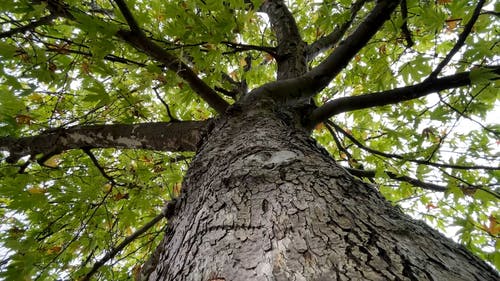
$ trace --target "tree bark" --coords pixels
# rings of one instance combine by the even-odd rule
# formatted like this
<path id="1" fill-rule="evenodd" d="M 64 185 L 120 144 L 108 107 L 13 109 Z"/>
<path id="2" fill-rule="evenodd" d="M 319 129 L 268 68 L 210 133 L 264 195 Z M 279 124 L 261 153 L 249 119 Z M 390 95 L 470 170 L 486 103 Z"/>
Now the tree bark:
<path id="1" fill-rule="evenodd" d="M 131 124 L 121 124 L 78 126 L 67 128 L 62 128 L 50 130 L 39 135 L 19 138 L 5 137 L 0 137 L 0 150 L 7 150 L 10 155 L 6 158 L 7 162 L 12 163 L 27 155 L 46 154 L 59 153 L 65 150 L 83 148 L 126 148 L 130 149 L 135 148 L 150 149 L 168 151 L 193 151 L 201 137 L 203 129 L 209 121 L 182 121 L 180 122 L 166 122 Z"/>
<path id="2" fill-rule="evenodd" d="M 334 162 L 325 150 L 317 145 L 307 131 L 295 127 L 292 113 L 276 109 L 271 105 L 267 109 L 233 110 L 230 115 L 218 119 L 204 141 L 190 167 L 183 184 L 183 192 L 178 199 L 175 216 L 170 219 L 166 234 L 149 263 L 143 267 L 143 277 L 148 280 L 309 280 L 498 280 L 498 274 L 493 269 L 463 248 L 424 224 L 410 218 L 386 201 L 373 186 L 359 181 Z"/>

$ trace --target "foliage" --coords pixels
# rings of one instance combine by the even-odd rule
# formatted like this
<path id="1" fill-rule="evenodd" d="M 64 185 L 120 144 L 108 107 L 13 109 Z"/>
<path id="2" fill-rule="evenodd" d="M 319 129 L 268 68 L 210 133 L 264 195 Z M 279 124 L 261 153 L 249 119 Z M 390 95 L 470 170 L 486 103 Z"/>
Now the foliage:
<path id="1" fill-rule="evenodd" d="M 495 75 L 480 66 L 498 65 L 499 41 L 498 3 L 485 6 L 461 50 L 444 69 L 444 74 L 475 70 L 471 78 L 474 86 L 445 90 L 425 98 L 340 114 L 317 126 L 313 136 L 345 167 L 375 171 L 369 180 L 376 182 L 384 196 L 416 217 L 421 218 L 456 239 L 482 258 L 500 268 L 499 158 L 500 125 L 490 121 L 498 110 L 498 80 L 492 81 Z M 152 122 L 182 120 L 204 120 L 217 115 L 177 74 L 173 66 L 168 67 L 115 36 L 118 30 L 128 28 L 125 18 L 111 1 L 64 1 L 71 15 L 59 15 L 45 24 L 35 25 L 51 15 L 46 1 L 2 0 L 0 6 L 0 137 L 18 137 L 42 134 L 49 129 L 79 125 Z M 108 251 L 160 212 L 163 204 L 179 191 L 183 176 L 193 152 L 159 152 L 108 148 L 57 152 L 40 163 L 41 154 L 23 158 L 16 164 L 0 163 L 0 178 L 0 275 L 7 280 L 56 280 L 59 276 L 77 279 Z M 231 90 L 243 80 L 251 90 L 274 79 L 276 67 L 272 56 L 254 46 L 275 47 L 277 42 L 265 15 L 257 10 L 262 1 L 216 0 L 154 1 L 128 0 L 127 4 L 146 35 L 188 65 L 209 87 Z M 459 0 L 439 1 L 407 0 L 408 19 L 403 18 L 401 7 L 367 45 L 315 100 L 318 105 L 334 98 L 360 95 L 422 82 L 450 51 L 472 14 L 476 1 Z M 312 43 L 349 20 L 352 1 L 327 1 L 297 0 L 288 2 L 305 42 Z M 98 272 L 101 280 L 124 280 L 131 278 L 161 238 L 162 226 L 158 225 L 134 241 Z M 403 175 L 445 187 L 445 193 L 426 189 L 393 178 L 389 174 Z M 348 33 L 368 14 L 374 3 L 366 3 L 357 14 Z M 415 44 L 410 47 L 400 28 L 405 21 Z M 317 65 L 330 51 L 310 62 L 311 67 Z M 7 33 L 29 25 L 33 27 L 16 33 Z M 0 157 L 6 158 L 9 152 L 0 152 Z M 224 96 L 232 104 L 232 97 Z"/>

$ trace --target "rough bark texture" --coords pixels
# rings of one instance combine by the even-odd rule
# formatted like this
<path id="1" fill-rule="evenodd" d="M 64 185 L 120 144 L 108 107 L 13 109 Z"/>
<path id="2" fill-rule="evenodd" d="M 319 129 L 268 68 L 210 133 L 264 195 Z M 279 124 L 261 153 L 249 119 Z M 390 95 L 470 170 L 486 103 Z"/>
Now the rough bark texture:
<path id="1" fill-rule="evenodd" d="M 23 156 L 38 154 L 49 154 L 70 149 L 83 148 L 138 148 L 175 151 L 189 151 L 195 149 L 204 128 L 207 122 L 203 121 L 185 121 L 181 122 L 163 122 L 155 123 L 102 125 L 84 126 L 80 126 L 64 129 L 64 128 L 48 131 L 36 136 L 18 138 L 4 137 L 0 137 L 0 150 L 7 150 L 10 154 L 6 161 L 13 163 Z"/>
<path id="2" fill-rule="evenodd" d="M 293 78 L 300 76 L 306 73 L 308 69 L 306 58 L 306 43 L 302 41 L 297 25 L 293 16 L 284 3 L 284 1 L 277 0 L 275 1 L 265 1 L 261 7 L 261 10 L 267 13 L 273 30 L 276 35 L 278 45 L 276 49 L 277 57 L 277 80 Z"/>
<path id="3" fill-rule="evenodd" d="M 309 137 L 308 133 L 295 128 L 289 114 L 275 110 L 258 109 L 247 111 L 237 111 L 217 121 L 193 161 L 183 184 L 183 193 L 179 199 L 177 207 L 178 212 L 170 222 L 165 238 L 158 248 L 149 266 L 154 272 L 142 272 L 152 280 L 305 280 L 499 280 L 494 270 L 464 249 L 422 223 L 413 220 L 385 201 L 374 187 L 358 181 L 335 163 L 330 156 Z"/>

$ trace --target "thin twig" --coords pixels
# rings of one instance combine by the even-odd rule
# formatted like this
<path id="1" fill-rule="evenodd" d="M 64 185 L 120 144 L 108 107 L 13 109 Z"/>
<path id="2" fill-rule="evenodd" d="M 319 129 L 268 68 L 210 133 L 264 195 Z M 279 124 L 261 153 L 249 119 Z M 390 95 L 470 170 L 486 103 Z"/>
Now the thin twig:
<path id="1" fill-rule="evenodd" d="M 468 107 L 471 103 L 473 99 L 470 100 L 467 104 L 465 109 L 461 111 L 459 110 L 449 103 L 445 101 L 441 94 L 440 96 L 439 94 L 440 102 L 441 102 L 451 109 L 460 116 L 461 116 L 475 123 L 481 127 L 484 130 L 492 134 L 495 138 L 500 138 L 500 132 L 498 131 L 493 130 L 485 126 L 480 122 L 474 119 L 466 114 L 464 113 L 466 112 Z M 486 85 L 484 88 L 480 90 L 476 96 L 486 89 Z"/>
<path id="2" fill-rule="evenodd" d="M 157 87 L 154 87 L 153 89 L 155 93 L 156 96 L 165 107 L 168 115 L 170 119 L 169 121 L 172 122 L 179 122 L 180 120 L 174 117 L 171 113 L 169 106 L 165 101 L 160 95 Z"/>
<path id="3" fill-rule="evenodd" d="M 473 26 L 477 20 L 481 12 L 481 10 L 486 0 L 480 0 L 475 9 L 471 18 L 464 28 L 457 41 L 453 47 L 447 55 L 438 65 L 430 75 L 427 79 L 435 79 L 445 66 L 449 63 L 452 58 L 459 50 L 464 44 L 466 39 L 472 30 Z"/>
<path id="4" fill-rule="evenodd" d="M 142 227 L 129 236 L 124 239 L 121 243 L 111 249 L 107 254 L 94 264 L 91 270 L 83 277 L 78 280 L 84 281 L 88 281 L 99 269 L 102 266 L 108 261 L 113 258 L 122 250 L 129 244 L 142 234 L 149 230 L 152 227 L 165 217 L 164 211 L 158 215 L 151 220 Z"/>
<path id="5" fill-rule="evenodd" d="M 245 51 L 249 51 L 253 50 L 265 52 L 275 57 L 277 56 L 275 47 L 261 46 L 244 44 L 236 43 L 228 41 L 222 41 L 221 43 L 233 49 L 232 51 L 224 52 L 221 54 L 228 54 Z"/>
<path id="6" fill-rule="evenodd" d="M 45 16 L 36 21 L 33 21 L 23 26 L 22 26 L 0 33 L 0 38 L 6 38 L 19 33 L 23 33 L 34 29 L 37 27 L 44 25 L 49 24 L 58 16 L 54 14 L 50 14 L 50 15 Z"/>
<path id="7" fill-rule="evenodd" d="M 105 178 L 113 185 L 117 185 L 117 184 L 113 177 L 109 176 L 104 169 L 99 163 L 97 159 L 93 153 L 91 152 L 90 148 L 83 148 L 84 153 L 88 155 L 91 160 L 96 168 L 97 168 L 104 178 Z"/>
<path id="8" fill-rule="evenodd" d="M 401 8 L 403 23 L 401 27 L 403 34 L 405 37 L 406 43 L 407 41 L 406 47 L 410 48 L 411 47 L 414 45 L 414 41 L 413 41 L 411 32 L 408 27 L 408 13 L 407 2 L 406 0 L 402 0 L 401 4 Z"/>
<path id="9" fill-rule="evenodd" d="M 398 175 L 392 172 L 388 171 L 383 172 L 390 178 L 399 181 L 408 183 L 414 186 L 429 190 L 443 192 L 449 189 L 445 186 L 438 185 L 421 181 L 417 179 L 407 176 Z M 359 177 L 374 178 L 376 175 L 376 171 L 372 171 L 359 169 L 356 169 L 344 167 L 348 172 L 355 176 Z"/>
<path id="10" fill-rule="evenodd" d="M 448 164 L 438 163 L 432 162 L 425 160 L 412 159 L 408 159 L 400 155 L 396 154 L 387 153 L 376 150 L 366 146 L 359 141 L 336 124 L 330 121 L 325 121 L 329 124 L 333 126 L 336 130 L 340 132 L 356 145 L 360 148 L 368 152 L 388 158 L 393 158 L 403 160 L 414 163 L 427 165 L 435 167 L 468 170 L 468 169 L 481 170 L 481 169 L 486 170 L 500 170 L 500 167 L 482 166 L 483 165 L 471 166 L 454 165 Z"/>
<path id="11" fill-rule="evenodd" d="M 89 205 L 89 206 L 85 214 L 86 216 L 89 211 L 89 210 L 93 208 L 94 209 L 86 221 L 85 220 L 81 226 L 80 226 L 71 240 L 65 245 L 62 248 L 55 257 L 51 259 L 52 260 L 41 269 L 39 274 L 35 277 L 35 281 L 39 279 L 42 275 L 50 266 L 52 264 L 68 249 L 70 245 L 76 241 L 80 236 L 81 234 L 86 228 L 90 222 L 90 220 L 94 217 L 98 210 L 105 202 L 108 197 L 111 193 L 111 188 L 104 196 L 100 202 L 94 205 Z"/>

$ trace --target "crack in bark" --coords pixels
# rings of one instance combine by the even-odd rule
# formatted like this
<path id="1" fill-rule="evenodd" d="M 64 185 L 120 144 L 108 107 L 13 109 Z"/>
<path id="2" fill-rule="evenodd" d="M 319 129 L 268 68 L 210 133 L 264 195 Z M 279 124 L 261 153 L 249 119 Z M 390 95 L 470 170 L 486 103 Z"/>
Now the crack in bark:
<path id="1" fill-rule="evenodd" d="M 426 278 L 423 272 L 428 271 L 433 278 L 443 277 L 441 265 L 427 258 L 421 259 L 424 244 L 430 246 L 437 260 L 448 261 L 452 277 L 467 278 L 463 271 L 453 259 L 475 259 L 464 251 L 452 257 L 445 252 L 435 251 L 437 245 L 449 243 L 429 228 L 413 222 L 383 199 L 375 189 L 352 178 L 309 139 L 308 134 L 293 128 L 292 123 L 284 123 L 274 111 L 270 108 L 268 113 L 261 111 L 222 117 L 221 123 L 214 126 L 192 163 L 185 182 L 186 190 L 179 213 L 172 221 L 177 232 L 175 237 L 166 240 L 165 249 L 172 247 L 175 251 L 164 254 L 161 259 L 164 268 L 154 273 L 150 279 L 159 278 L 166 280 L 206 280 L 212 271 L 229 280 L 329 280 L 324 277 L 340 276 L 341 280 L 379 279 L 408 280 L 403 273 L 412 274 L 417 278 Z M 294 161 L 277 161 L 273 169 L 262 169 L 265 163 L 277 155 L 282 160 L 293 154 L 301 155 Z M 404 258 L 421 267 L 407 264 L 405 269 L 401 261 Z M 407 255 L 403 256 L 401 248 Z"/>

